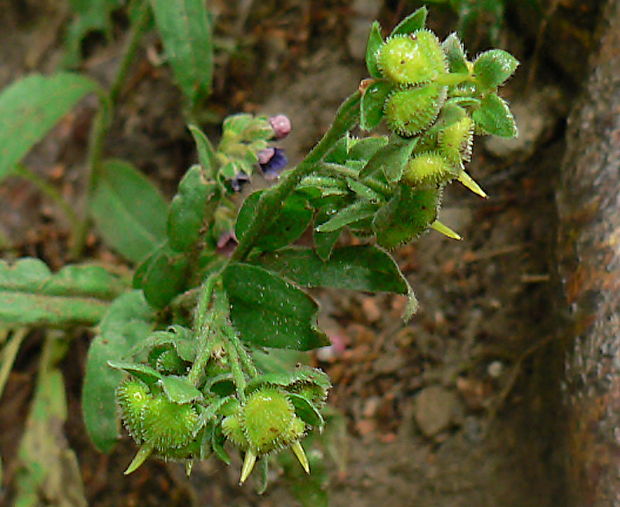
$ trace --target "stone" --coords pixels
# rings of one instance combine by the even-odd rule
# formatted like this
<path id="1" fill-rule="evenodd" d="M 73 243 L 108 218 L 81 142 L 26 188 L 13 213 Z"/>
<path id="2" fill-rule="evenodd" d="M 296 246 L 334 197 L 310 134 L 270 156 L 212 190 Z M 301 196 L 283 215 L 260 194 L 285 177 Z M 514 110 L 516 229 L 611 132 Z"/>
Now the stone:
<path id="1" fill-rule="evenodd" d="M 451 426 L 459 417 L 463 410 L 461 401 L 456 393 L 441 386 L 436 385 L 427 387 L 417 394 L 414 401 L 414 419 L 419 429 L 425 436 L 430 438 L 434 437 Z"/>

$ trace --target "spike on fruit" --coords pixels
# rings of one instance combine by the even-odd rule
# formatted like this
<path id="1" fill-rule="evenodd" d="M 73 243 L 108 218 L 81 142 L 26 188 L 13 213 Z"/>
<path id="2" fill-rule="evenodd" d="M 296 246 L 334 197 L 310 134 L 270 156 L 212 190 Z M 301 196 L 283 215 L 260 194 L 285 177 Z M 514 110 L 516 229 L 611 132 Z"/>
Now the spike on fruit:
<path id="1" fill-rule="evenodd" d="M 256 462 L 257 456 L 252 450 L 248 450 L 245 455 L 241 473 L 239 484 L 242 485 L 246 481 L 253 469 Z"/>
<path id="2" fill-rule="evenodd" d="M 152 453 L 154 449 L 154 443 L 148 442 L 141 446 L 134 458 L 125 471 L 123 475 L 128 475 L 132 473 L 140 467 Z"/>
<path id="3" fill-rule="evenodd" d="M 484 191 L 465 171 L 461 171 L 457 178 L 457 180 L 474 193 L 486 199 L 488 196 Z"/>
<path id="4" fill-rule="evenodd" d="M 310 473 L 310 469 L 308 460 L 303 448 L 299 441 L 297 441 L 291 445 L 291 449 L 297 458 L 305 472 L 308 474 Z"/>
<path id="5" fill-rule="evenodd" d="M 462 237 L 456 232 L 438 220 L 436 220 L 431 224 L 431 228 L 438 232 L 452 239 L 462 240 Z"/>

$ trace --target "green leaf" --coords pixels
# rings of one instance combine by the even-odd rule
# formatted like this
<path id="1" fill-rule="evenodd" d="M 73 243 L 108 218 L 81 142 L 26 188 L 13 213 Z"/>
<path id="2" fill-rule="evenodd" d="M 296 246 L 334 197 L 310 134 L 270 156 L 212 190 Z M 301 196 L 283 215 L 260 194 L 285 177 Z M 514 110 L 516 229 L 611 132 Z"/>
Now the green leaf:
<path id="1" fill-rule="evenodd" d="M 216 153 L 211 143 L 206 135 L 195 125 L 189 125 L 188 127 L 194 139 L 197 149 L 200 164 L 207 175 L 214 174 L 217 168 L 217 162 Z"/>
<path id="2" fill-rule="evenodd" d="M 67 342 L 55 336 L 48 336 L 45 341 L 39 367 L 34 396 L 18 451 L 18 459 L 19 465 L 13 478 L 14 495 L 10 504 L 19 507 L 47 505 L 87 507 L 78 461 L 66 438 L 62 428 L 67 419 L 67 407 L 65 389 L 62 371 L 58 364 L 66 352 Z"/>
<path id="3" fill-rule="evenodd" d="M 427 230 L 436 218 L 439 205 L 440 191 L 434 188 L 426 188 L 416 189 L 401 184 L 391 200 L 377 212 L 373 221 L 373 228 L 377 236 L 377 243 L 386 248 L 394 248 L 418 237 Z"/>
<path id="4" fill-rule="evenodd" d="M 389 182 L 395 182 L 400 180 L 405 166 L 410 157 L 412 152 L 418 141 L 418 137 L 410 138 L 403 138 L 393 135 L 390 143 L 379 149 L 372 157 L 360 172 L 360 177 L 363 178 L 371 175 L 382 170 Z"/>
<path id="5" fill-rule="evenodd" d="M 108 303 L 127 287 L 120 279 L 99 266 L 68 266 L 53 275 L 43 262 L 37 259 L 25 258 L 18 261 L 12 265 L 0 260 L 0 322 L 10 325 L 23 326 L 35 326 L 66 327 L 76 325 L 94 325 L 102 318 L 108 307 Z"/>
<path id="6" fill-rule="evenodd" d="M 348 225 L 363 219 L 371 217 L 377 211 L 377 207 L 375 204 L 365 201 L 360 200 L 346 207 L 341 209 L 328 220 L 317 227 L 315 230 L 322 233 L 336 231 Z"/>
<path id="7" fill-rule="evenodd" d="M 185 290 L 189 265 L 186 255 L 175 252 L 166 243 L 160 247 L 138 268 L 134 282 L 134 288 L 141 288 L 148 303 L 158 309 L 164 308 L 173 298 Z"/>
<path id="8" fill-rule="evenodd" d="M 408 284 L 395 262 L 389 254 L 376 246 L 368 245 L 359 245 L 335 249 L 327 261 L 321 260 L 311 249 L 293 248 L 284 249 L 278 252 L 262 255 L 254 261 L 267 269 L 274 271 L 304 287 L 329 287 L 371 292 L 390 292 L 402 294 L 408 293 Z"/>
<path id="9" fill-rule="evenodd" d="M 63 116 L 69 112 L 80 99 L 97 88 L 97 84 L 84 76 L 70 73 L 58 73 L 49 76 L 31 75 L 12 83 L 0 93 L 0 180 L 7 176 L 13 168 L 28 152 L 32 147 L 46 135 Z"/>
<path id="10" fill-rule="evenodd" d="M 167 226 L 167 233 L 170 245 L 175 250 L 181 252 L 188 250 L 200 239 L 201 230 L 216 204 L 218 193 L 217 185 L 206 181 L 201 166 L 192 166 L 187 172 L 179 184 L 178 191 L 171 203 L 168 215 Z"/>
<path id="11" fill-rule="evenodd" d="M 470 73 L 467 65 L 467 61 L 463 46 L 457 35 L 453 33 L 447 37 L 442 44 L 442 47 L 447 58 L 449 71 L 452 73 Z"/>
<path id="12" fill-rule="evenodd" d="M 424 5 L 423 7 L 419 8 L 400 22 L 393 30 L 390 35 L 392 36 L 397 35 L 407 35 L 425 27 L 428 10 Z"/>
<path id="13" fill-rule="evenodd" d="M 103 32 L 109 42 L 111 38 L 112 33 L 111 13 L 123 5 L 122 0 L 70 0 L 69 2 L 75 17 L 68 28 L 65 40 L 65 48 L 67 52 L 63 59 L 63 64 L 69 67 L 73 67 L 78 65 L 81 59 L 81 43 L 85 36 L 94 31 L 98 31 Z"/>
<path id="14" fill-rule="evenodd" d="M 312 426 L 322 428 L 324 425 L 324 421 L 319 411 L 311 402 L 301 395 L 289 392 L 288 397 L 292 403 L 295 409 L 296 415 L 300 417 L 304 422 Z"/>
<path id="15" fill-rule="evenodd" d="M 282 207 L 279 216 L 267 229 L 256 242 L 256 246 L 265 251 L 272 251 L 290 244 L 296 240 L 304 233 L 312 218 L 312 211 L 308 206 L 307 200 L 300 195 L 294 193 L 287 198 Z M 263 191 L 257 191 L 246 198 L 238 215 L 235 227 L 236 236 L 241 241 L 256 215 L 258 202 Z"/>
<path id="16" fill-rule="evenodd" d="M 110 307 L 101 323 L 99 335 L 92 341 L 88 354 L 82 397 L 82 408 L 85 425 L 90 438 L 98 449 L 103 452 L 110 452 L 116 443 L 119 435 L 119 420 L 115 397 L 115 390 L 124 375 L 108 366 L 108 361 L 123 360 L 129 353 L 133 347 L 148 336 L 153 326 L 154 314 L 152 308 L 145 301 L 140 291 L 134 291 L 120 296 Z"/>
<path id="17" fill-rule="evenodd" d="M 157 27 L 160 34 L 165 51 L 179 86 L 188 100 L 193 105 L 210 94 L 212 85 L 213 61 L 212 26 L 204 0 L 150 0 Z"/>
<path id="18" fill-rule="evenodd" d="M 489 89 L 494 88 L 504 83 L 514 72 L 519 64 L 519 61 L 509 53 L 500 49 L 494 49 L 480 54 L 474 63 L 474 72 L 477 82 L 484 88 Z"/>
<path id="19" fill-rule="evenodd" d="M 108 160 L 102 165 L 93 196 L 90 211 L 97 227 L 107 245 L 114 249 L 133 262 L 140 262 L 166 239 L 166 230 L 167 204 L 155 186 L 129 163 L 119 160 Z"/>
<path id="20" fill-rule="evenodd" d="M 473 112 L 472 117 L 477 126 L 478 126 L 488 133 L 502 137 L 510 138 L 518 136 L 517 127 L 512 114 L 506 102 L 495 94 L 490 94 L 481 101 L 480 108 Z"/>
<path id="21" fill-rule="evenodd" d="M 348 161 L 354 160 L 367 162 L 377 151 L 388 143 L 388 136 L 374 136 L 360 139 L 355 141 L 353 145 L 349 148 L 347 157 Z"/>
<path id="22" fill-rule="evenodd" d="M 380 78 L 381 74 L 378 68 L 377 61 L 377 54 L 380 47 L 383 43 L 380 24 L 376 21 L 374 21 L 370 29 L 366 52 L 366 66 L 371 77 Z"/>
<path id="23" fill-rule="evenodd" d="M 193 362 L 196 356 L 196 342 L 190 330 L 178 325 L 172 325 L 165 331 L 156 331 L 133 348 L 129 356 L 134 357 L 139 357 L 146 351 L 148 353 L 142 357 L 145 361 L 152 350 L 166 350 L 171 346 L 177 353 L 182 360 L 189 362 Z"/>
<path id="24" fill-rule="evenodd" d="M 395 86 L 389 81 L 380 80 L 373 83 L 365 90 L 361 98 L 360 121 L 360 128 L 369 131 L 375 128 L 380 122 L 384 115 L 384 107 L 386 99 Z"/>
<path id="25" fill-rule="evenodd" d="M 188 381 L 186 377 L 172 376 L 166 376 L 162 378 L 161 382 L 164 392 L 169 400 L 175 403 L 184 404 L 203 398 L 202 394 L 193 384 Z"/>
<path id="26" fill-rule="evenodd" d="M 148 365 L 140 363 L 125 361 L 109 360 L 107 364 L 111 368 L 123 371 L 137 378 L 146 384 L 151 385 L 162 379 L 162 374 L 155 369 Z"/>
<path id="27" fill-rule="evenodd" d="M 239 263 L 230 265 L 223 273 L 224 286 L 230 301 L 232 322 L 244 341 L 260 346 L 298 350 L 308 350 L 328 345 L 329 341 L 325 335 L 318 327 L 316 322 L 318 307 L 315 301 L 302 291 L 277 275 L 259 267 Z"/>
<path id="28" fill-rule="evenodd" d="M 322 370 L 305 365 L 297 365 L 293 362 L 290 367 L 281 371 L 273 371 L 255 377 L 249 381 L 246 387 L 246 393 L 250 393 L 260 388 L 265 385 L 269 385 L 290 386 L 297 383 L 309 383 L 314 384 L 326 390 L 332 386 L 328 376 Z"/>

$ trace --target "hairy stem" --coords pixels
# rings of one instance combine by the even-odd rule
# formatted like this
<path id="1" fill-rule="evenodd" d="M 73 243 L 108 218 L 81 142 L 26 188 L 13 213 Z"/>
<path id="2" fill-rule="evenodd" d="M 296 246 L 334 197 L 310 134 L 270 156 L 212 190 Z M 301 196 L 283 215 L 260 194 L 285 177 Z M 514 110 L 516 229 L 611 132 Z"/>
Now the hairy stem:
<path id="1" fill-rule="evenodd" d="M 359 106 L 361 95 L 357 90 L 340 106 L 333 124 L 320 141 L 299 165 L 293 170 L 288 172 L 277 185 L 263 192 L 257 204 L 256 213 L 253 221 L 230 258 L 231 261 L 241 261 L 245 259 L 261 234 L 278 216 L 284 201 L 295 189 L 301 180 L 313 171 L 317 162 L 323 158 L 340 138 L 355 126 L 359 118 Z"/>
<path id="2" fill-rule="evenodd" d="M 89 226 L 88 213 L 91 199 L 98 180 L 105 139 L 108 133 L 114 114 L 114 108 L 118 99 L 130 67 L 137 51 L 141 37 L 146 28 L 150 16 L 147 2 L 140 0 L 135 0 L 138 5 L 138 14 L 128 36 L 117 72 L 108 92 L 100 94 L 100 107 L 93 121 L 90 133 L 87 156 L 87 165 L 86 184 L 83 207 L 84 211 L 84 218 L 74 235 L 70 253 L 72 257 L 79 257 L 84 247 Z"/>

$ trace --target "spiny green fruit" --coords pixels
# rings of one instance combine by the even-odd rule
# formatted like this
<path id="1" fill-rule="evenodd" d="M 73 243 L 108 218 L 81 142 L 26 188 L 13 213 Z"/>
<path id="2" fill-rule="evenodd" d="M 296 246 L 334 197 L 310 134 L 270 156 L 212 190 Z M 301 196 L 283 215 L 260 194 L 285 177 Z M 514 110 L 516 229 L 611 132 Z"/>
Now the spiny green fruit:
<path id="1" fill-rule="evenodd" d="M 295 416 L 292 422 L 280 439 L 283 445 L 288 445 L 293 442 L 300 440 L 304 436 L 306 428 L 306 424 L 299 417 Z"/>
<path id="2" fill-rule="evenodd" d="M 451 123 L 440 130 L 438 138 L 442 153 L 454 165 L 459 166 L 461 161 L 469 161 L 471 156 L 474 128 L 474 123 L 472 119 L 467 116 L 464 116 L 456 121 Z"/>
<path id="3" fill-rule="evenodd" d="M 241 416 L 239 414 L 235 414 L 226 417 L 222 420 L 221 427 L 224 434 L 235 446 L 244 451 L 249 448 L 249 443 L 243 430 L 243 424 Z"/>
<path id="4" fill-rule="evenodd" d="M 185 372 L 186 368 L 186 364 L 179 356 L 177 352 L 173 349 L 169 349 L 163 351 L 157 358 L 155 367 L 160 372 L 166 374 L 174 373 L 177 374 L 181 374 Z"/>
<path id="5" fill-rule="evenodd" d="M 149 402 L 144 412 L 143 422 L 144 428 L 144 439 L 148 442 L 152 442 L 155 448 L 165 456 L 168 450 L 183 447 L 190 443 L 198 429 L 198 416 L 192 404 L 177 404 L 167 399 L 163 394 Z"/>
<path id="6" fill-rule="evenodd" d="M 408 161 L 403 174 L 403 182 L 413 186 L 427 184 L 445 183 L 456 177 L 457 173 L 454 172 L 452 164 L 441 154 L 437 152 L 426 152 L 417 155 Z"/>
<path id="7" fill-rule="evenodd" d="M 294 407 L 284 392 L 275 388 L 263 388 L 252 393 L 248 398 L 243 408 L 243 428 L 250 447 L 257 454 L 264 454 L 272 451 L 280 447 L 285 443 L 283 439 L 295 419 Z"/>
<path id="8" fill-rule="evenodd" d="M 390 249 L 406 243 L 418 237 L 427 230 L 435 220 L 437 216 L 441 195 L 441 189 L 436 187 L 413 188 L 405 184 L 401 184 L 390 201 L 377 212 L 373 221 L 373 227 L 377 236 L 377 241 L 380 246 Z"/>
<path id="9" fill-rule="evenodd" d="M 410 137 L 428 128 L 437 117 L 446 96 L 446 88 L 435 85 L 430 85 L 418 88 L 399 90 L 391 94 L 385 104 L 384 109 L 385 117 L 390 129 L 406 137 Z"/>
<path id="10" fill-rule="evenodd" d="M 135 379 L 128 379 L 119 386 L 116 391 L 116 395 L 121 411 L 121 415 L 128 432 L 133 439 L 140 443 L 144 438 L 143 415 L 146 407 L 152 401 L 152 397 L 147 386 L 142 381 Z"/>
<path id="11" fill-rule="evenodd" d="M 381 73 L 386 78 L 398 84 L 416 84 L 430 82 L 447 71 L 446 57 L 436 36 L 430 30 L 422 29 L 407 35 L 396 35 L 388 39 L 379 49 L 377 57 L 377 63 Z"/>

